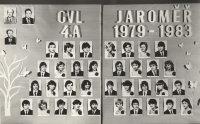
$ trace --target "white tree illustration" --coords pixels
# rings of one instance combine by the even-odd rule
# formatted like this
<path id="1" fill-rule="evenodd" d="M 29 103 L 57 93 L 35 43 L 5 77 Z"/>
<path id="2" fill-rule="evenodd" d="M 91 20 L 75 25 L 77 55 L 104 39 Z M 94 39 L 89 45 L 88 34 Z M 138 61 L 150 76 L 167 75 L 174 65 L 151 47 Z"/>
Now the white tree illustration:
<path id="1" fill-rule="evenodd" d="M 22 69 L 23 63 L 23 59 L 24 61 L 27 57 L 27 56 L 22 59 L 16 60 L 16 54 L 12 63 L 9 66 L 6 60 L 6 53 L 3 49 L 0 55 L 3 56 L 4 64 L 3 66 L 3 62 L 0 62 L 0 63 L 2 70 L 0 70 L 0 77 L 3 78 L 3 84 L 4 88 L 0 88 L 1 93 L 2 92 L 5 99 L 4 105 L 5 109 L 5 116 L 11 116 L 11 110 L 10 112 L 11 104 L 11 100 L 14 96 L 18 94 L 21 88 L 25 88 L 22 86 L 14 86 L 15 80 L 21 77 L 25 77 L 30 74 L 31 74 L 31 71 L 27 71 L 27 68 Z M 12 78 L 11 79 L 11 74 L 20 66 L 21 64 L 21 66 L 17 75 L 16 75 Z M 11 94 L 11 91 L 14 89 L 18 89 L 17 91 Z"/>

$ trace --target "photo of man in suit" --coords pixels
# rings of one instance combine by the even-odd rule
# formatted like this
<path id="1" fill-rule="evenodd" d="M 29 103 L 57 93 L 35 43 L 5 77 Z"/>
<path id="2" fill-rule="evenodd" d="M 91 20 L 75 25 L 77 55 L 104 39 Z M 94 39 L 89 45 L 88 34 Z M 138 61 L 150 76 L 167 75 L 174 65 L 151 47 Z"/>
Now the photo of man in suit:
<path id="1" fill-rule="evenodd" d="M 167 110 L 164 111 L 164 114 L 176 114 L 176 109 L 173 108 L 174 104 L 174 101 L 172 99 L 168 99 L 166 102 Z"/>
<path id="2" fill-rule="evenodd" d="M 126 42 L 123 44 L 123 48 L 125 52 L 123 54 L 122 52 L 122 57 L 128 57 L 126 58 L 133 57 L 134 57 L 134 53 L 130 50 L 132 50 L 132 44 L 128 42 Z"/>
<path id="3" fill-rule="evenodd" d="M 105 93 L 106 96 L 116 96 L 117 95 L 117 91 L 116 91 L 113 89 L 114 85 L 113 81 L 107 81 L 106 85 L 107 87 L 107 91 Z"/>
<path id="4" fill-rule="evenodd" d="M 149 90 L 149 86 L 147 81 L 142 81 L 140 85 L 140 87 L 142 91 L 139 91 L 139 95 L 144 96 L 151 95 L 151 91 Z"/>
<path id="5" fill-rule="evenodd" d="M 65 90 L 64 95 L 65 96 L 76 96 L 76 91 L 73 91 L 73 82 L 71 80 L 67 80 L 65 83 L 66 92 Z"/>
<path id="6" fill-rule="evenodd" d="M 37 73 L 37 76 L 40 77 L 50 77 L 50 74 L 46 71 L 47 67 L 47 64 L 45 62 L 41 62 L 39 66 L 39 67 L 40 72 Z"/>
<path id="7" fill-rule="evenodd" d="M 113 76 L 125 76 L 125 72 L 123 70 L 123 65 L 121 61 L 117 61 L 115 64 L 115 71 L 113 72 Z"/>
<path id="8" fill-rule="evenodd" d="M 50 42 L 48 45 L 48 49 L 49 53 L 46 54 L 46 58 L 58 58 L 58 53 L 56 53 L 56 44 L 54 42 Z"/>
<path id="9" fill-rule="evenodd" d="M 34 24 L 34 18 L 30 17 L 32 16 L 32 10 L 30 8 L 26 8 L 28 9 L 25 9 L 25 16 L 22 20 L 22 24 Z"/>
<path id="10" fill-rule="evenodd" d="M 84 42 L 82 45 L 82 50 L 84 51 L 80 53 L 80 57 L 83 58 L 92 58 L 92 53 L 90 51 L 90 47 L 91 47 L 89 43 L 88 42 Z"/>
<path id="11" fill-rule="evenodd" d="M 96 100 L 91 100 L 90 103 L 91 110 L 88 111 L 88 115 L 100 115 L 100 110 L 96 107 L 98 107 L 98 104 Z"/>
<path id="12" fill-rule="evenodd" d="M 6 32 L 8 37 L 5 38 L 5 45 L 16 45 L 16 37 L 13 36 L 13 30 L 11 29 L 10 29 L 6 30 Z"/>
<path id="13" fill-rule="evenodd" d="M 43 91 L 39 90 L 39 84 L 37 80 L 33 80 L 31 83 L 31 91 L 29 91 L 29 96 L 42 96 L 42 92 Z"/>
<path id="14" fill-rule="evenodd" d="M 142 114 L 142 109 L 139 108 L 139 101 L 137 99 L 133 99 L 131 103 L 131 105 L 133 109 L 131 111 L 130 109 L 130 114 L 135 115 Z"/>
<path id="15" fill-rule="evenodd" d="M 147 72 L 147 76 L 159 76 L 159 71 L 157 62 L 153 60 L 153 62 L 152 60 L 149 64 L 149 68 L 150 66 L 151 70 Z"/>
<path id="16" fill-rule="evenodd" d="M 15 16 L 14 15 L 14 9 L 8 8 L 7 11 L 7 17 L 5 19 L 4 24 L 16 24 L 17 22 L 17 20 Z"/>
<path id="17" fill-rule="evenodd" d="M 30 104 L 29 100 L 23 100 L 22 105 L 23 109 L 20 113 L 20 115 L 33 115 L 33 112 L 30 108 Z"/>
<path id="18" fill-rule="evenodd" d="M 186 90 L 182 89 L 182 82 L 180 80 L 176 80 L 174 84 L 176 88 L 177 89 L 173 91 L 173 95 L 185 95 L 185 91 Z"/>
<path id="19" fill-rule="evenodd" d="M 159 41 L 161 42 L 158 42 L 157 49 L 158 47 L 158 51 L 155 52 L 155 57 L 167 57 L 167 50 L 165 50 L 165 43 L 163 41 Z"/>
<path id="20" fill-rule="evenodd" d="M 61 99 L 60 98 L 57 102 L 57 107 L 59 108 L 55 111 L 55 115 L 67 115 L 67 109 L 65 109 L 65 101 L 64 101 Z"/>

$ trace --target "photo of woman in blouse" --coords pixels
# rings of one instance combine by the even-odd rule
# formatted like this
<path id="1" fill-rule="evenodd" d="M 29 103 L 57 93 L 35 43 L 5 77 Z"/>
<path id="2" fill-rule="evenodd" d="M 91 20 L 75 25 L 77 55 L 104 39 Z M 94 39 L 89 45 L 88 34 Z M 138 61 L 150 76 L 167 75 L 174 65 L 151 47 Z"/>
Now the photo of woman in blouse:
<path id="1" fill-rule="evenodd" d="M 121 99 L 115 99 L 115 105 L 117 110 L 114 112 L 114 115 L 126 115 L 125 110 L 124 106 L 123 108 L 124 103 L 123 105 L 123 100 Z"/>
<path id="2" fill-rule="evenodd" d="M 141 77 L 142 73 L 142 68 L 141 70 L 142 66 L 141 68 L 141 62 L 137 60 L 135 60 L 131 62 L 131 67 L 133 68 L 130 68 L 130 76 L 133 77 Z"/>
<path id="3" fill-rule="evenodd" d="M 113 44 L 115 43 L 109 42 L 106 44 L 106 48 L 107 54 L 105 52 L 105 57 L 108 58 L 116 58 L 116 46 Z"/>
<path id="4" fill-rule="evenodd" d="M 39 107 L 38 110 L 38 115 L 41 116 L 48 116 L 50 113 L 50 111 L 47 106 L 47 101 L 46 101 L 42 99 L 42 100 L 39 101 L 38 106 Z"/>
<path id="5" fill-rule="evenodd" d="M 166 61 L 165 60 L 164 67 L 164 76 L 167 77 L 172 77 L 176 76 L 175 68 L 173 62 L 170 60 Z"/>
<path id="6" fill-rule="evenodd" d="M 65 63 L 61 61 L 60 61 L 56 64 L 55 77 L 56 78 L 65 78 L 66 76 Z"/>
<path id="7" fill-rule="evenodd" d="M 142 58 L 149 58 L 150 57 L 150 53 L 146 51 L 148 51 L 148 46 L 147 42 L 140 42 L 139 46 L 141 51 L 139 53 L 139 57 Z"/>
<path id="8" fill-rule="evenodd" d="M 148 102 L 150 109 L 148 111 L 148 115 L 158 115 L 158 111 L 157 100 L 155 99 L 150 99 Z"/>
<path id="9" fill-rule="evenodd" d="M 98 62 L 96 61 L 91 61 L 89 64 L 88 77 L 100 77 L 100 73 L 98 69 Z"/>
<path id="10" fill-rule="evenodd" d="M 190 100 L 187 98 L 183 99 L 182 100 L 182 115 L 193 115 L 193 113 L 192 108 L 193 110 Z"/>
<path id="11" fill-rule="evenodd" d="M 91 84 L 90 80 L 83 80 L 81 86 L 81 96 L 92 96 L 92 82 Z"/>
<path id="12" fill-rule="evenodd" d="M 55 89 L 56 89 L 56 85 L 57 85 L 55 81 L 51 80 L 47 83 L 47 92 L 46 90 L 47 97 L 56 97 L 57 95 L 57 93 Z"/>
<path id="13" fill-rule="evenodd" d="M 83 114 L 82 109 L 81 111 L 82 106 L 81 108 L 82 102 L 80 100 L 76 99 L 72 102 L 72 104 L 71 115 L 74 116 L 82 116 Z"/>
<path id="14" fill-rule="evenodd" d="M 156 95 L 159 96 L 168 96 L 168 87 L 166 83 L 162 80 L 158 80 L 156 84 Z"/>

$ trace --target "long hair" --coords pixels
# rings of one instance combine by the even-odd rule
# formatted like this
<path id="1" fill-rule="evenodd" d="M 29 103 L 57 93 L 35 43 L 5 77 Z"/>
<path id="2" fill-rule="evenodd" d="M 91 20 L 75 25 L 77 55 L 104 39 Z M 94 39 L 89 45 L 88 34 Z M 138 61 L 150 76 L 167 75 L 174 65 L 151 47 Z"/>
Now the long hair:
<path id="1" fill-rule="evenodd" d="M 166 61 L 165 61 L 164 65 L 165 63 L 164 67 L 166 71 L 167 69 L 166 67 L 168 64 L 171 65 L 171 71 L 174 71 L 174 65 L 172 61 L 170 60 Z"/>
<path id="2" fill-rule="evenodd" d="M 81 85 L 81 89 L 84 90 L 85 90 L 85 86 L 88 82 L 89 87 L 90 85 L 89 90 L 91 87 L 91 82 L 88 80 L 83 80 L 82 84 Z"/>
<path id="3" fill-rule="evenodd" d="M 98 68 L 98 63 L 95 61 L 91 61 L 93 62 L 90 62 L 89 68 L 89 72 L 92 72 L 93 71 L 92 66 L 94 66 L 96 64 Z"/>
<path id="4" fill-rule="evenodd" d="M 163 85 L 163 89 L 168 90 L 168 86 L 167 85 L 163 80 L 159 80 L 156 85 Z M 157 95 L 159 95 L 161 91 L 161 89 L 160 91 L 157 87 Z M 166 94 L 162 94 L 160 95 L 164 95 Z"/>
<path id="5" fill-rule="evenodd" d="M 39 88 L 39 84 L 37 80 L 35 80 L 31 82 L 31 91 L 33 91 L 33 85 L 36 84 L 38 85 L 38 90 Z"/>
<path id="6" fill-rule="evenodd" d="M 107 49 L 107 45 L 110 45 L 112 47 L 112 51 L 116 51 L 115 45 L 111 42 L 108 42 L 106 46 Z"/>
<path id="7" fill-rule="evenodd" d="M 121 61 L 117 61 L 115 64 L 115 69 L 117 72 L 117 65 L 121 64 L 122 68 L 122 72 L 123 70 L 123 65 Z"/>
<path id="8" fill-rule="evenodd" d="M 59 61 L 56 66 L 56 70 L 58 71 L 59 70 L 59 66 L 62 65 L 66 66 L 65 65 L 65 63 L 61 61 Z"/>
<path id="9" fill-rule="evenodd" d="M 81 72 L 81 65 L 79 61 L 75 61 L 73 64 L 73 70 L 75 73 L 75 67 L 76 65 L 80 67 L 79 71 L 80 70 Z"/>
<path id="10" fill-rule="evenodd" d="M 187 98 L 186 98 L 182 100 L 182 103 L 185 102 L 187 103 L 189 108 L 192 109 L 192 106 L 189 99 Z"/>

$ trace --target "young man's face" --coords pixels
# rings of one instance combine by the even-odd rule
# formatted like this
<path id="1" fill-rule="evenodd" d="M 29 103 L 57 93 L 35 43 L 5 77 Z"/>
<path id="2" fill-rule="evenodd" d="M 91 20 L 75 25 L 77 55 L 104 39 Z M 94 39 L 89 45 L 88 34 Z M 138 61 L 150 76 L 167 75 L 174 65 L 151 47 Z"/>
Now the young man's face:
<path id="1" fill-rule="evenodd" d="M 25 16 L 28 18 L 30 18 L 32 14 L 32 12 L 30 11 L 26 11 Z"/>
<path id="2" fill-rule="evenodd" d="M 134 109 L 138 109 L 139 107 L 138 103 L 133 103 L 133 107 Z"/>
<path id="3" fill-rule="evenodd" d="M 88 47 L 84 48 L 83 47 L 83 51 L 87 53 L 90 51 L 90 48 Z"/>
<path id="4" fill-rule="evenodd" d="M 180 90 L 182 86 L 181 87 L 180 83 L 176 84 L 175 85 L 177 90 Z"/>
<path id="5" fill-rule="evenodd" d="M 142 85 L 142 89 L 143 91 L 147 91 L 147 86 L 146 85 Z"/>
<path id="6" fill-rule="evenodd" d="M 128 53 L 130 53 L 132 48 L 130 47 L 132 46 L 128 45 L 125 47 L 125 51 Z"/>
<path id="7" fill-rule="evenodd" d="M 55 50 L 56 46 L 54 45 L 50 45 L 49 48 L 49 52 L 51 53 L 55 53 Z"/>
<path id="8" fill-rule="evenodd" d="M 150 67 L 152 71 L 156 71 L 157 70 L 157 66 L 155 64 L 151 64 Z"/>
<path id="9" fill-rule="evenodd" d="M 165 51 L 164 50 L 164 47 L 162 46 L 158 46 L 158 50 L 161 52 Z"/>
<path id="10" fill-rule="evenodd" d="M 119 108 L 122 108 L 122 104 L 121 103 L 117 103 L 117 105 L 115 105 Z"/>
<path id="11" fill-rule="evenodd" d="M 120 62 L 117 66 L 116 64 L 117 70 L 118 71 L 122 71 L 122 67 L 123 67 L 121 63 Z"/>
<path id="12" fill-rule="evenodd" d="M 59 109 L 64 109 L 64 106 L 66 105 L 62 104 L 59 104 Z"/>
<path id="13" fill-rule="evenodd" d="M 71 83 L 69 84 L 67 84 L 66 88 L 68 91 L 72 91 L 73 87 L 73 84 Z"/>
<path id="14" fill-rule="evenodd" d="M 108 90 L 113 90 L 113 86 L 109 84 L 108 86 Z"/>
<path id="15" fill-rule="evenodd" d="M 172 103 L 168 103 L 167 105 L 167 109 L 170 110 L 173 108 L 173 104 Z"/>
<path id="16" fill-rule="evenodd" d="M 24 109 L 27 110 L 29 109 L 30 105 L 28 104 L 24 104 Z"/>
<path id="17" fill-rule="evenodd" d="M 42 72 L 46 72 L 46 66 L 44 64 L 42 67 L 41 65 L 41 70 Z"/>
<path id="18" fill-rule="evenodd" d="M 96 110 L 98 105 L 94 103 L 91 105 L 91 108 Z"/>
<path id="19" fill-rule="evenodd" d="M 13 36 L 13 31 L 8 31 L 8 37 L 12 38 Z"/>
<path id="20" fill-rule="evenodd" d="M 13 12 L 12 9 L 9 9 L 7 12 L 8 17 L 12 17 L 13 16 Z"/>
<path id="21" fill-rule="evenodd" d="M 38 84 L 33 84 L 33 90 L 38 90 L 39 86 L 38 88 Z"/>

